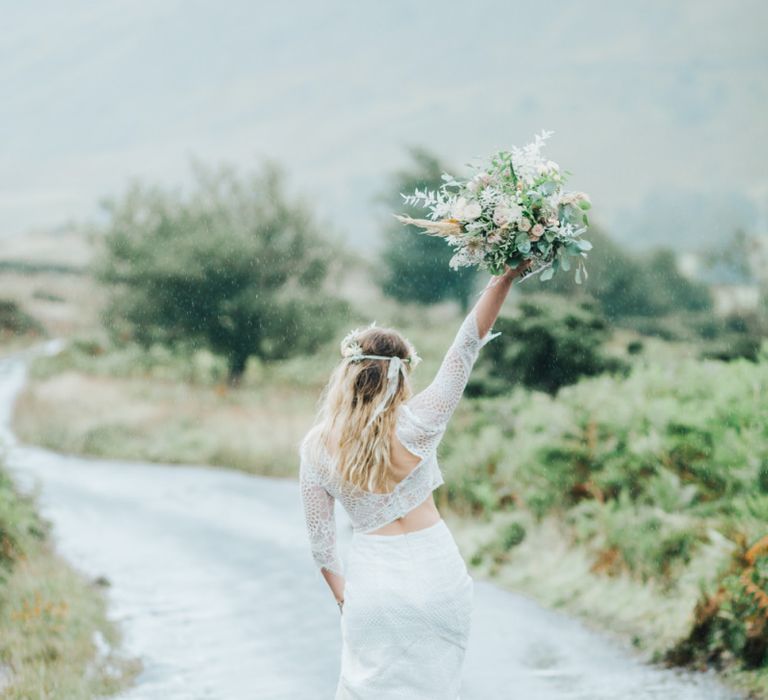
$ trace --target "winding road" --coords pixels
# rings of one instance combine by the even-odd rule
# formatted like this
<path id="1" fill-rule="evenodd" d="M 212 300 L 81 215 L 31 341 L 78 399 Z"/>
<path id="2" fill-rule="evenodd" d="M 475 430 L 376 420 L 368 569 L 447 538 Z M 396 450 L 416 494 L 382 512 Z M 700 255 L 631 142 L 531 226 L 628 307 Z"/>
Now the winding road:
<path id="1" fill-rule="evenodd" d="M 67 456 L 18 443 L 9 429 L 14 398 L 25 382 L 27 357 L 19 355 L 0 360 L 0 440 L 6 447 L 6 462 L 23 489 L 39 484 L 42 513 L 53 522 L 59 551 L 89 577 L 104 576 L 109 580 L 110 613 L 123 629 L 127 651 L 143 660 L 144 669 L 134 686 L 121 696 L 124 700 L 331 700 L 339 665 L 340 635 L 338 610 L 312 563 L 304 533 L 297 486 L 294 481 L 255 477 L 221 469 L 109 461 Z M 738 697 L 709 676 L 675 672 L 646 665 L 629 652 L 565 615 L 543 609 L 529 599 L 477 580 L 472 636 L 466 662 L 462 700 L 734 700 Z M 342 554 L 350 536 L 348 521 L 340 517 Z"/>

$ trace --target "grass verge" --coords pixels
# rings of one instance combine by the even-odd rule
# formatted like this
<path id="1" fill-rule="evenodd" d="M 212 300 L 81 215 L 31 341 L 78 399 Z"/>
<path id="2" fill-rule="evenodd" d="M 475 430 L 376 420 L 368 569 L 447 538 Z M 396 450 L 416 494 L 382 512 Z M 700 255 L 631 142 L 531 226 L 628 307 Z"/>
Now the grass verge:
<path id="1" fill-rule="evenodd" d="M 113 694 L 128 685 L 139 669 L 138 662 L 126 659 L 117 651 L 120 640 L 118 630 L 107 618 L 105 596 L 99 584 L 87 580 L 56 555 L 49 540 L 48 527 L 36 514 L 32 499 L 18 494 L 7 474 L 0 469 L 0 696 L 8 700 L 50 699 L 79 700 Z"/>

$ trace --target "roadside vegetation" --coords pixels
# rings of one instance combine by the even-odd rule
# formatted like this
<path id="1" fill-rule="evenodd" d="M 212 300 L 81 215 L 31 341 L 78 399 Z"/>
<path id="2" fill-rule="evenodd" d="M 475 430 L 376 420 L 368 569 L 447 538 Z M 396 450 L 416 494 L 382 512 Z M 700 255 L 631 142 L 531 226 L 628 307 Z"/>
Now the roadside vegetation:
<path id="1" fill-rule="evenodd" d="M 122 657 L 119 651 L 119 634 L 107 617 L 105 596 L 100 583 L 87 580 L 59 558 L 51 546 L 48 526 L 36 512 L 33 499 L 19 493 L 0 465 L 0 696 L 9 700 L 27 700 L 34 698 L 81 700 L 112 694 L 125 687 L 138 670 L 137 664 Z"/>

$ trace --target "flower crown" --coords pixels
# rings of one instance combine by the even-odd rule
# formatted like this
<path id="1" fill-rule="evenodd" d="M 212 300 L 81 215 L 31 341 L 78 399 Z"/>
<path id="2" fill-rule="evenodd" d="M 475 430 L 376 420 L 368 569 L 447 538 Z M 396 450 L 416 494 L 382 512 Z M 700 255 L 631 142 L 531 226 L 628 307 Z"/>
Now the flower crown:
<path id="1" fill-rule="evenodd" d="M 376 327 L 375 321 L 365 328 L 359 328 L 352 330 L 345 336 L 340 345 L 341 356 L 355 362 L 370 357 L 379 357 L 377 356 L 367 356 L 363 351 L 363 349 L 358 339 L 359 334 L 366 330 Z M 421 358 L 417 353 L 410 341 L 404 339 L 409 349 L 409 357 L 400 359 L 412 369 L 421 362 Z"/>

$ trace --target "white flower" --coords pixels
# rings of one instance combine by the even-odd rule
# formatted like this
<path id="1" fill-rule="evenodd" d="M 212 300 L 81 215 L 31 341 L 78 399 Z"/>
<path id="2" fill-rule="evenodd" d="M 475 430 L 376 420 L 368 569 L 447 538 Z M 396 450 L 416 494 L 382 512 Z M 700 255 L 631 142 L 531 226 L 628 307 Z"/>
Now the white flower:
<path id="1" fill-rule="evenodd" d="M 434 219 L 439 219 L 443 218 L 447 216 L 451 213 L 451 202 L 440 202 L 435 205 L 434 210 Z"/>
<path id="2" fill-rule="evenodd" d="M 519 219 L 522 215 L 522 210 L 520 206 L 516 204 L 510 204 L 506 205 L 500 205 L 495 208 L 493 219 L 494 223 L 498 226 L 503 226 Z"/>
<path id="3" fill-rule="evenodd" d="M 531 240 L 537 240 L 543 235 L 544 231 L 544 226 L 538 222 L 531 230 L 530 235 Z"/>
<path id="4" fill-rule="evenodd" d="M 343 357 L 348 358 L 363 354 L 362 346 L 355 340 L 349 340 L 345 339 L 341 345 L 341 353 Z"/>
<path id="5" fill-rule="evenodd" d="M 506 225 L 509 221 L 508 212 L 508 208 L 505 206 L 498 206 L 494 211 L 493 217 L 493 221 L 495 225 L 500 227 Z"/>
<path id="6" fill-rule="evenodd" d="M 488 207 L 492 205 L 499 199 L 500 193 L 496 188 L 488 186 L 480 193 L 479 197 L 480 201 L 483 205 Z"/>
<path id="7" fill-rule="evenodd" d="M 482 214 L 482 209 L 480 205 L 476 202 L 471 202 L 465 206 L 463 212 L 465 221 L 472 221 L 478 218 Z"/>
<path id="8" fill-rule="evenodd" d="M 518 223 L 518 229 L 521 231 L 526 232 L 531 229 L 531 223 L 529 219 L 523 216 Z"/>
<path id="9" fill-rule="evenodd" d="M 458 197 L 455 201 L 452 206 L 451 213 L 451 217 L 455 219 L 460 221 L 464 219 L 465 213 L 464 213 L 467 202 L 466 198 L 462 197 Z"/>

